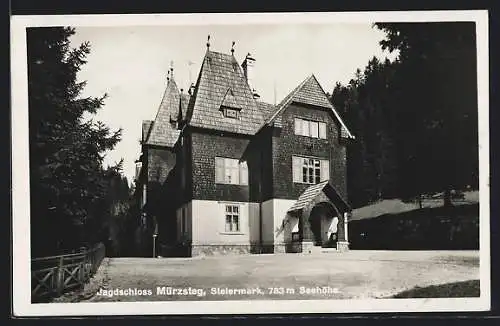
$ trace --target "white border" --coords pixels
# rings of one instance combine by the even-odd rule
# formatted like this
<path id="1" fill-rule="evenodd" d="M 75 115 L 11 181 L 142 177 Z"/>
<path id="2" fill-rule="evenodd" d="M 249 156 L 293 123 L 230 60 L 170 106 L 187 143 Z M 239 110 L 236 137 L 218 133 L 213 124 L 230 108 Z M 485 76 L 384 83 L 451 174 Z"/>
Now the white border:
<path id="1" fill-rule="evenodd" d="M 13 312 L 15 316 L 51 316 L 165 314 L 241 314 L 264 313 L 326 313 L 429 312 L 484 311 L 490 310 L 490 279 L 489 194 L 489 68 L 488 45 L 488 12 L 484 10 L 465 11 L 362 12 L 328 13 L 197 14 L 100 15 L 34 16 L 13 16 L 11 20 L 12 142 L 13 260 Z M 366 23 L 376 21 L 391 22 L 475 21 L 477 30 L 478 97 L 480 187 L 480 284 L 481 294 L 480 298 L 436 299 L 384 299 L 362 300 L 335 300 L 332 306 L 332 300 L 234 301 L 213 302 L 201 301 L 195 303 L 187 302 L 62 303 L 31 304 L 30 293 L 30 240 L 29 205 L 28 111 L 26 49 L 26 27 L 37 26 L 103 26 L 208 25 L 310 23 Z"/>

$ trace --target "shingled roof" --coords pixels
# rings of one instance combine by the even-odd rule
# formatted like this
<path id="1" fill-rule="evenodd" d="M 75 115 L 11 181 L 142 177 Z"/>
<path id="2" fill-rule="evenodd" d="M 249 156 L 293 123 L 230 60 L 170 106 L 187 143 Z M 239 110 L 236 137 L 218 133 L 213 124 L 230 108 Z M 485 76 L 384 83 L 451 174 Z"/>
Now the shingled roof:
<path id="1" fill-rule="evenodd" d="M 181 93 L 181 106 L 182 118 L 185 119 L 187 112 L 188 107 L 191 95 L 186 93 Z"/>
<path id="2" fill-rule="evenodd" d="M 313 200 L 322 192 L 330 198 L 335 205 L 340 205 L 340 209 L 344 211 L 351 210 L 350 206 L 340 195 L 337 191 L 331 184 L 328 180 L 326 180 L 314 185 L 309 186 L 299 197 L 292 207 L 288 211 L 290 212 L 302 209 L 308 205 Z"/>
<path id="3" fill-rule="evenodd" d="M 294 102 L 312 105 L 331 109 L 341 126 L 341 136 L 347 138 L 354 138 L 343 121 L 340 116 L 326 96 L 326 94 L 314 75 L 314 73 L 303 81 L 291 92 L 278 104 L 275 112 L 271 116 L 266 119 L 265 124 L 270 124 L 274 122 L 288 105 Z"/>
<path id="4" fill-rule="evenodd" d="M 151 126 L 153 122 L 152 120 L 143 120 L 142 125 L 142 142 L 146 141 L 147 137 L 148 137 Z"/>
<path id="5" fill-rule="evenodd" d="M 276 106 L 272 104 L 266 103 L 261 101 L 257 101 L 258 106 L 261 111 L 263 112 L 264 116 L 266 119 L 270 117 L 276 110 Z"/>
<path id="6" fill-rule="evenodd" d="M 234 56 L 212 51 L 207 51 L 199 74 L 193 98 L 188 107 L 187 120 L 189 125 L 199 127 L 243 134 L 248 134 L 252 135 L 256 133 L 265 120 L 265 113 L 260 109 L 244 76 L 242 69 L 238 63 Z M 241 109 L 237 119 L 224 117 L 221 106 L 236 106 L 237 109 Z"/>
<path id="7" fill-rule="evenodd" d="M 179 136 L 180 132 L 172 122 L 177 120 L 180 104 L 182 107 L 181 95 L 174 79 L 170 78 L 167 83 L 167 86 L 156 116 L 153 122 L 148 136 L 146 142 L 147 145 L 152 145 L 172 147 L 176 142 Z"/>

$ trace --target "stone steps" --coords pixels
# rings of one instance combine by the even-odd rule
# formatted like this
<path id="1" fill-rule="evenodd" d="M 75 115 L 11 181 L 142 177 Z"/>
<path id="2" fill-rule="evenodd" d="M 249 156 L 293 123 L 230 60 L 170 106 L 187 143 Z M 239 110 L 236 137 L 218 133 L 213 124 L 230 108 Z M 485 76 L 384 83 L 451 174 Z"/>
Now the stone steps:
<path id="1" fill-rule="evenodd" d="M 336 253 L 338 252 L 336 248 L 325 248 L 317 246 L 315 246 L 311 248 L 311 254 L 319 254 L 332 253 Z"/>

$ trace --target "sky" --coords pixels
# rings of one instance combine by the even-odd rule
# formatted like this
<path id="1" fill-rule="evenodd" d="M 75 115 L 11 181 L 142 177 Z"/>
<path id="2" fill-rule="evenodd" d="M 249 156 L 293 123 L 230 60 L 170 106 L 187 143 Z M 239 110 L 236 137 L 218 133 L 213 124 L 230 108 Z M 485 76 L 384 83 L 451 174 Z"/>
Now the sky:
<path id="1" fill-rule="evenodd" d="M 141 121 L 154 119 L 164 92 L 168 69 L 172 65 L 174 69 L 174 77 L 179 87 L 187 90 L 191 82 L 195 83 L 206 51 L 207 36 L 210 35 L 210 50 L 230 54 L 231 42 L 235 42 L 235 58 L 241 63 L 248 52 L 256 59 L 254 69 L 253 86 L 260 95 L 263 102 L 278 103 L 305 78 L 314 74 L 326 92 L 331 93 L 337 81 L 344 84 L 354 77 L 356 69 L 363 69 L 373 56 L 392 59 L 395 55 L 382 51 L 379 43 L 385 34 L 370 24 L 335 23 L 331 24 L 283 24 L 263 25 L 259 24 L 235 25 L 189 25 L 97 27 L 76 27 L 76 33 L 71 39 L 73 48 L 86 41 L 90 43 L 91 51 L 77 78 L 88 82 L 82 96 L 100 96 L 107 92 L 108 97 L 94 118 L 105 123 L 113 130 L 123 128 L 122 140 L 113 150 L 106 154 L 105 165 L 113 164 L 124 158 L 124 174 L 131 183 L 135 174 L 135 162 L 140 156 Z"/>

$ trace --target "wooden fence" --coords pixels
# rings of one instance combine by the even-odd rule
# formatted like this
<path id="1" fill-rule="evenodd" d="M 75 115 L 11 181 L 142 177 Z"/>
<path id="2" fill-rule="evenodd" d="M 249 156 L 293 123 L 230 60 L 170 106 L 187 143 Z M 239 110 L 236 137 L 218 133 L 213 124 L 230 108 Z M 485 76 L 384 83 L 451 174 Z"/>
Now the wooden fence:
<path id="1" fill-rule="evenodd" d="M 101 243 L 92 248 L 84 250 L 78 253 L 54 256 L 31 259 L 31 294 L 32 302 L 40 302 L 52 297 L 58 296 L 67 291 L 81 287 L 93 276 L 98 269 L 105 255 L 105 246 Z"/>

